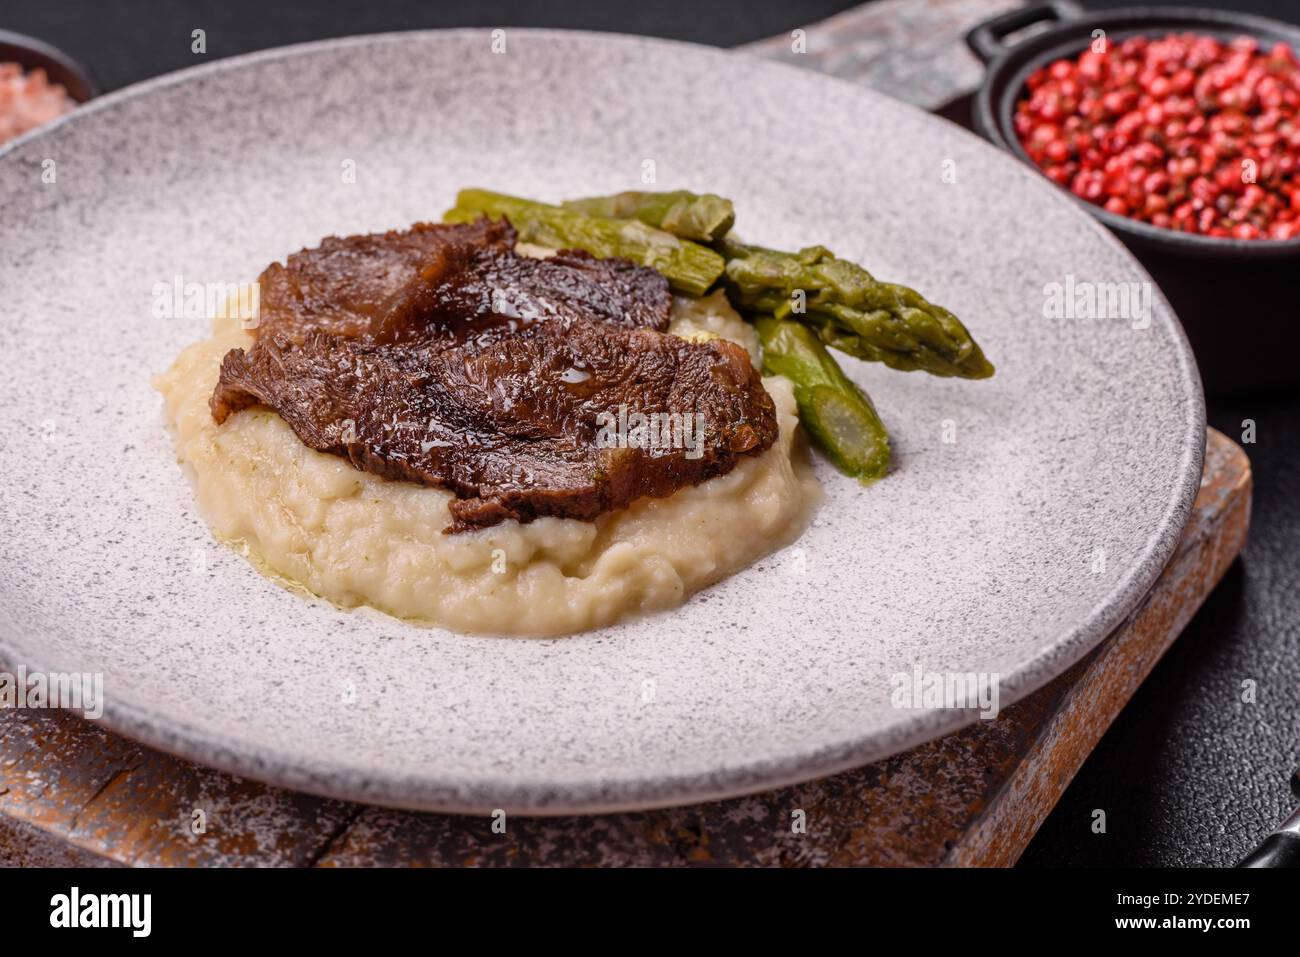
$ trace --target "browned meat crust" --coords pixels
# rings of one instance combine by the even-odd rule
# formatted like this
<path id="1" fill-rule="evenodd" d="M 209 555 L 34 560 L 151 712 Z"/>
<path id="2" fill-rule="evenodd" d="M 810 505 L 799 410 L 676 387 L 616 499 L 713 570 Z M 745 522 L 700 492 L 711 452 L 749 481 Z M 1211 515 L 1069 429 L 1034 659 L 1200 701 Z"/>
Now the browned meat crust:
<path id="1" fill-rule="evenodd" d="M 599 260 L 582 251 L 562 251 L 547 260 L 515 255 L 515 231 L 506 220 L 481 220 L 469 225 L 417 224 L 409 230 L 324 240 L 319 247 L 292 254 L 284 265 L 273 264 L 260 276 L 260 336 L 284 335 L 296 341 L 312 330 L 377 342 L 435 334 L 462 337 L 491 328 L 505 335 L 522 324 L 559 315 L 627 326 L 667 329 L 672 300 L 666 280 L 655 271 L 618 259 Z"/>
<path id="2" fill-rule="evenodd" d="M 478 223 L 469 227 L 419 225 L 409 232 L 326 240 L 318 250 L 302 251 L 263 273 L 262 321 L 254 348 L 227 353 L 210 405 L 217 422 L 256 402 L 278 411 L 308 447 L 346 457 L 360 470 L 452 490 L 452 532 L 549 515 L 589 520 L 646 496 L 661 497 L 732 469 L 739 455 L 765 451 L 777 437 L 776 411 L 744 349 L 720 339 L 698 344 L 665 334 L 671 301 L 662 276 L 636 264 L 567 252 L 543 261 L 516 256 L 509 225 Z"/>

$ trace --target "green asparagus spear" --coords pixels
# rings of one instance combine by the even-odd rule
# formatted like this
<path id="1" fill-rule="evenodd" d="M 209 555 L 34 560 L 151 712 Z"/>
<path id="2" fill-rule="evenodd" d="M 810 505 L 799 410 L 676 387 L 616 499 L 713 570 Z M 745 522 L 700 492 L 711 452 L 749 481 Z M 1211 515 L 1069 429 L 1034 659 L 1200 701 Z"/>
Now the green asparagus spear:
<path id="1" fill-rule="evenodd" d="M 800 419 L 818 444 L 841 471 L 865 483 L 883 476 L 888 468 L 890 455 L 887 432 L 867 394 L 848 378 L 813 332 L 798 322 L 764 314 L 755 320 L 763 348 L 763 369 L 765 374 L 784 375 L 793 383 Z"/>
<path id="2" fill-rule="evenodd" d="M 735 216 L 732 201 L 713 194 L 696 194 L 683 190 L 663 192 L 628 191 L 617 194 L 566 201 L 562 205 L 566 208 L 593 215 L 617 219 L 636 219 L 650 226 L 667 231 L 680 238 L 706 243 L 713 242 L 725 236 L 734 223 Z"/>
<path id="3" fill-rule="evenodd" d="M 729 299 L 739 309 L 772 313 L 779 318 L 795 318 L 816 331 L 823 343 L 865 360 L 879 361 L 899 371 L 922 370 L 935 375 L 980 378 L 991 376 L 995 370 L 961 322 L 950 311 L 930 303 L 909 287 L 879 281 L 859 265 L 836 257 L 828 250 L 817 245 L 790 254 L 724 240 L 716 246 L 727 259 L 725 279 Z"/>
<path id="4" fill-rule="evenodd" d="M 599 257 L 624 257 L 651 267 L 663 274 L 676 291 L 702 296 L 721 275 L 725 262 L 717 252 L 636 220 L 621 220 L 591 215 L 573 210 L 479 189 L 465 189 L 458 194 L 456 206 L 443 215 L 446 222 L 469 222 L 484 216 L 507 217 L 524 241 L 562 248 L 583 249 Z"/>

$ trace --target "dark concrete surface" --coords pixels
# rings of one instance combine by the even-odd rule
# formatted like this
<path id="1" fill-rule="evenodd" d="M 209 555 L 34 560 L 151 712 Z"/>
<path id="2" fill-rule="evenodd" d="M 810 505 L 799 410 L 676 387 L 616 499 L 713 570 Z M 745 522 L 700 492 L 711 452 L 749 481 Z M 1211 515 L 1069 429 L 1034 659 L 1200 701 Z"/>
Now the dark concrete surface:
<path id="1" fill-rule="evenodd" d="M 1255 485 L 1252 526 L 1245 553 L 1114 723 L 1021 858 L 1025 866 L 1232 866 L 1296 804 L 1287 780 L 1300 758 L 1300 503 L 1296 493 L 1300 471 L 1300 398 L 1277 395 L 1219 400 L 1212 405 L 1210 423 L 1240 443 L 1245 419 L 1255 420 L 1257 442 L 1243 445 L 1253 464 Z M 1092 833 L 1093 810 L 1106 811 L 1107 833 Z M 1255 703 L 1242 701 L 1249 680 L 1255 682 Z"/>
<path id="2" fill-rule="evenodd" d="M 633 33 L 727 46 L 753 41 L 855 5 L 837 0 L 759 0 L 716 2 L 693 0 L 643 0 L 622 3 L 599 0 L 334 0 L 187 0 L 114 0 L 111 4 L 94 0 L 48 0 L 0 5 L 0 29 L 31 34 L 56 45 L 85 64 L 105 91 L 200 62 L 190 49 L 192 29 L 204 28 L 207 39 L 207 60 L 267 48 L 325 38 L 403 30 L 473 26 L 535 26 Z"/>
<path id="3" fill-rule="evenodd" d="M 1031 866 L 1150 865 L 1231 865 L 1292 806 L 1287 779 L 1300 753 L 1300 393 L 1278 392 L 1210 397 L 1211 423 L 1241 441 L 1244 419 L 1254 419 L 1257 442 L 1244 445 L 1256 472 L 1255 519 L 1245 555 L 1115 723 L 1027 851 L 1021 863 Z M 208 59 L 319 38 L 402 29 L 479 25 L 553 26 L 639 33 L 731 46 L 781 32 L 853 5 L 832 0 L 698 2 L 687 0 L 619 4 L 589 0 L 561 3 L 340 0 L 329 3 L 240 1 L 175 3 L 122 0 L 114 3 L 9 3 L 0 9 L 0 28 L 32 34 L 58 46 L 87 64 L 105 91 L 194 63 L 189 32 L 197 26 L 207 30 Z M 1293 0 L 1230 3 L 1231 8 L 1300 21 L 1300 4 Z M 1243 290 L 1240 313 L 1223 316 L 1250 337 L 1250 292 Z M 1107 833 L 1092 833 L 1093 810 L 1106 811 Z M 1256 682 L 1256 702 L 1242 702 L 1245 681 Z M 1260 344 L 1270 349 L 1300 346 L 1299 315 L 1294 342 Z M 1181 5 L 1228 6 L 1183 0 Z M 1122 4 L 1089 2 L 1094 9 Z"/>

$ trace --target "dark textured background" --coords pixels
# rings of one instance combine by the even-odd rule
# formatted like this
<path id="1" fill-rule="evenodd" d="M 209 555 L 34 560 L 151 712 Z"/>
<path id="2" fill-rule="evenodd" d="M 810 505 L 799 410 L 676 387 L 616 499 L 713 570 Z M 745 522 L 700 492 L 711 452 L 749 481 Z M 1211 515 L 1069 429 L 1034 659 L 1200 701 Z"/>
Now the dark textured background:
<path id="1" fill-rule="evenodd" d="M 1211 423 L 1240 442 L 1245 418 L 1256 422 L 1257 442 L 1246 446 L 1256 475 L 1255 515 L 1247 552 L 1115 723 L 1024 855 L 1024 865 L 1231 865 L 1291 809 L 1287 778 L 1300 756 L 1300 416 L 1300 390 L 1210 397 Z M 568 27 L 648 34 L 728 46 L 766 37 L 855 4 L 829 0 L 704 2 L 683 0 L 621 4 L 586 0 L 558 4 L 501 0 L 447 3 L 340 0 L 326 4 L 242 1 L 173 3 L 121 0 L 115 3 L 48 1 L 6 4 L 0 11 L 0 28 L 31 34 L 57 45 L 87 64 L 105 91 L 191 64 L 189 32 L 200 25 L 208 32 L 208 59 L 295 42 L 350 34 L 430 27 L 511 25 Z M 1300 22 L 1300 1 L 1232 3 L 1230 7 Z M 1243 289 L 1240 312 L 1222 316 L 1249 337 L 1251 294 Z M 1107 834 L 1091 833 L 1092 812 L 1099 807 L 1107 812 Z M 1257 703 L 1241 703 L 1242 681 L 1258 683 Z M 1182 0 L 1184 6 L 1226 6 Z M 1093 0 L 1091 8 L 1120 6 Z"/>

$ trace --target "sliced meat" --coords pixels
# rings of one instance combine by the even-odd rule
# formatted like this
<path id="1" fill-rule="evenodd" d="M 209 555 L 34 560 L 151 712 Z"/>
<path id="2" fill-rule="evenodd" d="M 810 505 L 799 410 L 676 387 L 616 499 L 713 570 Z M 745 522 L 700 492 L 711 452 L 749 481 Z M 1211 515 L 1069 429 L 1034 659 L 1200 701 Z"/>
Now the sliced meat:
<path id="1" fill-rule="evenodd" d="M 225 357 L 211 407 L 217 422 L 249 404 L 260 403 L 278 411 L 308 447 L 346 457 L 363 471 L 449 489 L 458 497 L 451 505 L 454 531 L 492 525 L 511 518 L 525 523 L 543 515 L 588 519 L 646 496 L 660 497 L 732 469 L 738 456 L 767 449 L 778 435 L 774 406 L 743 348 L 722 339 L 696 343 L 660 333 L 576 320 L 554 320 L 493 341 L 370 344 L 314 331 L 298 344 L 284 336 L 262 339 L 252 351 L 234 350 Z"/>
<path id="2" fill-rule="evenodd" d="M 260 277 L 260 336 L 284 335 L 298 342 L 312 329 L 377 343 L 432 335 L 466 337 L 489 330 L 500 335 L 533 321 L 560 316 L 666 330 L 672 303 L 667 281 L 655 271 L 620 259 L 599 260 L 581 251 L 563 251 L 545 260 L 514 255 L 515 232 L 507 221 L 483 219 L 471 224 L 417 224 L 408 230 L 324 240 L 319 247 L 290 255 L 284 265 L 272 264 Z"/>
<path id="3" fill-rule="evenodd" d="M 456 225 L 417 223 L 408 230 L 346 237 L 327 237 L 318 247 L 292 254 L 283 265 L 274 262 L 260 276 L 260 320 L 257 330 L 259 336 L 285 335 L 296 340 L 316 329 L 343 336 L 366 338 L 385 318 L 406 293 L 407 286 L 429 262 L 449 253 L 449 247 L 514 249 L 515 231 L 504 221 L 491 222 L 485 219 L 472 224 Z"/>
<path id="4" fill-rule="evenodd" d="M 255 402 L 277 411 L 307 446 L 347 458 L 360 470 L 452 490 L 452 532 L 549 515 L 589 520 L 646 496 L 662 497 L 730 470 L 739 456 L 764 451 L 777 437 L 776 411 L 744 349 L 724 340 L 693 343 L 666 333 L 672 303 L 667 283 L 658 272 L 630 262 L 566 250 L 543 260 L 514 253 L 515 233 L 507 221 L 462 225 L 419 224 L 406 231 L 328 240 L 264 271 L 261 281 L 261 319 L 254 347 L 226 354 L 210 404 L 216 422 Z"/>
<path id="5" fill-rule="evenodd" d="M 373 337 L 375 341 L 392 341 L 431 333 L 463 338 L 486 332 L 510 334 L 539 321 L 562 318 L 662 331 L 668 328 L 672 301 L 667 281 L 656 271 L 622 259 L 598 259 L 583 251 L 563 250 L 548 258 L 523 257 L 497 248 L 475 248 L 460 246 L 429 262 L 393 305 L 383 326 Z"/>

